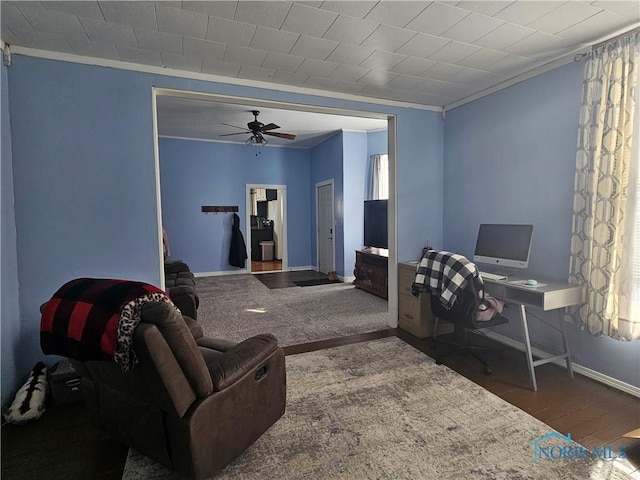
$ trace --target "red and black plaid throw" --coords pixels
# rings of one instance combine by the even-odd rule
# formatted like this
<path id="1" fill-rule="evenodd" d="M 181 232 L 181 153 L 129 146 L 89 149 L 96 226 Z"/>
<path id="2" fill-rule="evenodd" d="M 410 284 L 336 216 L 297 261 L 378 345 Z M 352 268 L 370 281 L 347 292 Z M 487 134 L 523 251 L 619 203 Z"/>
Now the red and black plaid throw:
<path id="1" fill-rule="evenodd" d="M 116 349 L 119 322 L 122 308 L 130 302 L 152 294 L 160 294 L 164 297 L 164 292 L 155 286 L 140 282 L 110 279 L 80 278 L 68 282 L 60 288 L 46 304 L 42 313 L 40 334 L 41 348 L 45 354 L 56 354 L 81 361 L 92 360 L 113 360 Z"/>

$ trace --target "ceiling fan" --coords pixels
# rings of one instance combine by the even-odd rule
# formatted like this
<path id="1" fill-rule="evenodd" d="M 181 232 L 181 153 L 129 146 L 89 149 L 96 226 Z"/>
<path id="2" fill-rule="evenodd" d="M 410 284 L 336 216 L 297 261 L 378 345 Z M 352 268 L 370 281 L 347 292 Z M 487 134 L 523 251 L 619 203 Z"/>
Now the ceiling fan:
<path id="1" fill-rule="evenodd" d="M 275 132 L 271 131 L 273 130 L 281 128 L 274 123 L 264 124 L 258 121 L 258 115 L 261 113 L 257 110 L 252 110 L 251 112 L 254 116 L 254 120 L 247 124 L 247 129 L 222 122 L 221 124 L 244 130 L 242 132 L 218 135 L 220 136 L 243 135 L 241 134 L 251 133 L 250 137 L 244 142 L 248 145 L 258 144 L 259 145 L 266 145 L 268 142 L 264 135 L 268 135 L 291 140 L 295 139 L 296 135 L 287 133 Z"/>

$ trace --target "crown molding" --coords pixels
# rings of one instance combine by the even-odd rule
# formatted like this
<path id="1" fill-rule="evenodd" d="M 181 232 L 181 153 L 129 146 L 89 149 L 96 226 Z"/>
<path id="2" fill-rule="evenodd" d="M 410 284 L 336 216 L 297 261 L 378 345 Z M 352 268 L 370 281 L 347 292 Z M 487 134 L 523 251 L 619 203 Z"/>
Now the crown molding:
<path id="1" fill-rule="evenodd" d="M 185 71 L 162 67 L 146 65 L 92 57 L 82 56 L 61 52 L 49 51 L 17 46 L 12 46 L 13 54 L 17 54 L 34 57 L 90 65 L 99 66 L 131 71 L 182 78 L 193 80 L 198 80 L 279 91 L 283 92 L 307 95 L 386 106 L 432 111 L 440 111 L 441 107 L 408 102 L 404 102 L 330 91 L 300 87 L 261 81 L 222 76 L 197 72 Z"/>

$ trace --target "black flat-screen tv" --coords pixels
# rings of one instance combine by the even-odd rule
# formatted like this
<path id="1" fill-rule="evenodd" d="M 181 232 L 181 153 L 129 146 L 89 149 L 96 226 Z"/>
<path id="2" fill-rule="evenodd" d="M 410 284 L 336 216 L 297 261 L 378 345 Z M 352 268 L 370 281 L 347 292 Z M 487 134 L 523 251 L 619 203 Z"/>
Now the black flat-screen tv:
<path id="1" fill-rule="evenodd" d="M 366 200 L 364 203 L 364 241 L 365 247 L 374 247 L 388 249 L 388 232 L 387 209 L 388 200 Z"/>

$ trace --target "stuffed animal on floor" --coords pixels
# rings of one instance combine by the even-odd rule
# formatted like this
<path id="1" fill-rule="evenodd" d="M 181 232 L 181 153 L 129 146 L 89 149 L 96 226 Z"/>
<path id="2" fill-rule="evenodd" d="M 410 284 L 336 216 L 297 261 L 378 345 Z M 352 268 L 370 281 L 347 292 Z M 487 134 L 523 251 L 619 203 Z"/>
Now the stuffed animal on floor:
<path id="1" fill-rule="evenodd" d="M 4 417 L 7 422 L 14 424 L 23 424 L 37 419 L 41 417 L 45 410 L 45 405 L 47 390 L 47 380 L 46 382 L 47 368 L 43 362 L 38 362 L 31 371 L 28 380 L 18 391 L 14 400 L 11 405 L 4 413 Z"/>

